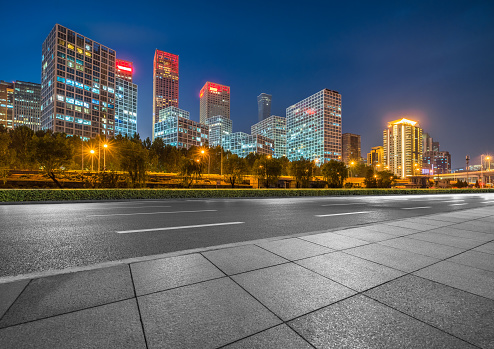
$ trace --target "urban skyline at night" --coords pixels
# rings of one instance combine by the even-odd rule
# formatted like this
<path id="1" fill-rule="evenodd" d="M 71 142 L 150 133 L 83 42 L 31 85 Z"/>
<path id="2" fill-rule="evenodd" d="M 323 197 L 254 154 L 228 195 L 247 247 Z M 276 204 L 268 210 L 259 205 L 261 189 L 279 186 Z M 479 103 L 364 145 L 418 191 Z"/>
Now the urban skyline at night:
<path id="1" fill-rule="evenodd" d="M 418 121 L 425 132 L 433 134 L 452 155 L 452 168 L 463 167 L 466 154 L 471 156 L 471 164 L 480 163 L 480 154 L 491 153 L 489 131 L 483 124 L 489 122 L 491 83 L 494 72 L 490 62 L 493 56 L 492 41 L 494 31 L 489 19 L 494 7 L 486 2 L 451 2 L 445 11 L 437 4 L 418 3 L 402 5 L 384 2 L 372 6 L 362 3 L 358 12 L 353 12 L 341 3 L 330 8 L 339 10 L 342 18 L 324 22 L 314 20 L 302 27 L 278 29 L 272 24 L 251 28 L 251 33 L 244 31 L 246 24 L 233 21 L 237 5 L 217 11 L 214 15 L 226 18 L 228 45 L 220 46 L 220 40 L 210 36 L 208 45 L 193 37 L 193 32 L 206 24 L 200 17 L 205 8 L 198 3 L 184 8 L 178 5 L 171 5 L 170 11 L 186 17 L 188 26 L 172 33 L 150 23 L 153 15 L 133 3 L 131 24 L 97 15 L 89 22 L 82 20 L 86 11 L 81 10 L 81 17 L 67 17 L 70 6 L 63 10 L 41 12 L 43 20 L 29 36 L 19 29 L 4 44 L 12 50 L 1 58 L 0 80 L 39 82 L 41 44 L 56 22 L 115 49 L 120 59 L 134 62 L 134 82 L 139 86 L 138 131 L 143 139 L 152 136 L 152 63 L 154 51 L 158 49 L 180 55 L 180 108 L 190 112 L 192 120 L 199 120 L 199 90 L 207 80 L 232 87 L 231 116 L 234 132 L 249 132 L 251 126 L 257 122 L 257 96 L 261 93 L 273 94 L 272 115 L 285 116 L 288 107 L 324 88 L 338 90 L 342 96 L 342 132 L 362 135 L 362 152 L 364 156 L 372 147 L 382 144 L 382 130 L 388 122 L 405 116 Z M 274 23 L 296 12 L 292 6 L 277 9 L 273 16 Z M 271 43 L 260 43 L 254 39 L 262 30 L 271 35 Z M 20 11 L 19 5 L 8 3 L 5 8 L 7 14 Z M 116 18 L 123 17 L 125 6 L 112 9 Z M 31 48 L 28 54 L 19 50 L 21 41 Z M 321 27 L 325 34 L 308 35 Z M 27 18 L 34 18 L 41 13 L 27 12 Z M 322 19 L 320 14 L 310 12 L 313 19 Z M 263 19 L 264 15 L 251 13 L 256 19 Z M 265 55 L 258 55 L 257 50 L 262 48 Z M 275 5 L 266 5 L 273 10 Z M 308 15 L 308 9 L 302 9 Z"/>

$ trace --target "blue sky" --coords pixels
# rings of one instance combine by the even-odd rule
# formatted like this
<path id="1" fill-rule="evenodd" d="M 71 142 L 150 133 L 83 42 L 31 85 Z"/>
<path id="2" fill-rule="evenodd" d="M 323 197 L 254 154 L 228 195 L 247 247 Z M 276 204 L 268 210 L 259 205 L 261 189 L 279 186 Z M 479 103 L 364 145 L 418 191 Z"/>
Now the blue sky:
<path id="1" fill-rule="evenodd" d="M 415 119 L 446 150 L 451 151 L 454 167 L 464 166 L 465 155 L 469 154 L 475 163 L 480 163 L 480 154 L 494 153 L 493 131 L 494 127 L 494 1 L 360 1 L 267 2 L 145 1 L 93 2 L 46 1 L 40 8 L 40 2 L 25 1 L 3 3 L 2 26 L 4 30 L 0 60 L 0 79 L 8 81 L 19 80 L 40 82 L 41 44 L 56 22 L 116 50 L 118 58 L 134 61 L 136 82 L 139 86 L 138 130 L 142 138 L 150 137 L 152 124 L 152 65 L 155 48 L 180 55 L 180 108 L 188 110 L 193 120 L 199 120 L 199 90 L 207 80 L 231 86 L 231 115 L 234 131 L 250 132 L 250 126 L 257 121 L 257 94 L 265 92 L 273 95 L 272 114 L 284 116 L 287 107 L 324 88 L 335 90 L 342 94 L 342 115 L 343 131 L 362 135 L 362 156 L 373 146 L 382 145 L 382 132 L 387 122 L 405 116 Z"/>

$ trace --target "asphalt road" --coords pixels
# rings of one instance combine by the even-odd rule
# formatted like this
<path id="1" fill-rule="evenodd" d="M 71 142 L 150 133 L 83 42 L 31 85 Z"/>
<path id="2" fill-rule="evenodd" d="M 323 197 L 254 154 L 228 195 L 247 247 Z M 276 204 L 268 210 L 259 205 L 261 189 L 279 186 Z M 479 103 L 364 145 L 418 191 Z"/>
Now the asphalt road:
<path id="1" fill-rule="evenodd" d="M 332 229 L 451 211 L 490 206 L 494 206 L 494 194 L 457 194 L 451 195 L 332 197 L 184 200 L 144 200 L 80 203 L 65 203 L 0 205 L 0 277 L 10 276 L 54 269 L 89 265 L 102 262 L 243 241 Z"/>

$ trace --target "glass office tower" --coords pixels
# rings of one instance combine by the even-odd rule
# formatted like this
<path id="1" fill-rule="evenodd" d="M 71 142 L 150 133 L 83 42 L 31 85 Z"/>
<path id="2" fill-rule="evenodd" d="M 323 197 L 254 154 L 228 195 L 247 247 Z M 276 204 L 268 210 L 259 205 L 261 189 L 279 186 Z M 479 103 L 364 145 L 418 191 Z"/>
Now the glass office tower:
<path id="1" fill-rule="evenodd" d="M 274 149 L 273 158 L 279 158 L 287 155 L 286 150 L 286 118 L 278 116 L 273 115 L 251 126 L 251 135 L 261 135 L 273 140 L 274 144 Z"/>

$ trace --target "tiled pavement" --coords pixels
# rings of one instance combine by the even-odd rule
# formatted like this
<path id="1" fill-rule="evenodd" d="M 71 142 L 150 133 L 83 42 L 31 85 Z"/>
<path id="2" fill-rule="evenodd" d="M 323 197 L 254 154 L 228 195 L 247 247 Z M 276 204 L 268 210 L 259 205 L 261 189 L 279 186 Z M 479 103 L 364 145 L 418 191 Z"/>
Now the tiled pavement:
<path id="1" fill-rule="evenodd" d="M 315 234 L 242 243 L 235 246 L 208 248 L 198 252 L 116 265 L 109 267 L 0 284 L 0 348 L 284 348 L 494 348 L 494 207 L 474 209 L 381 223 Z"/>

